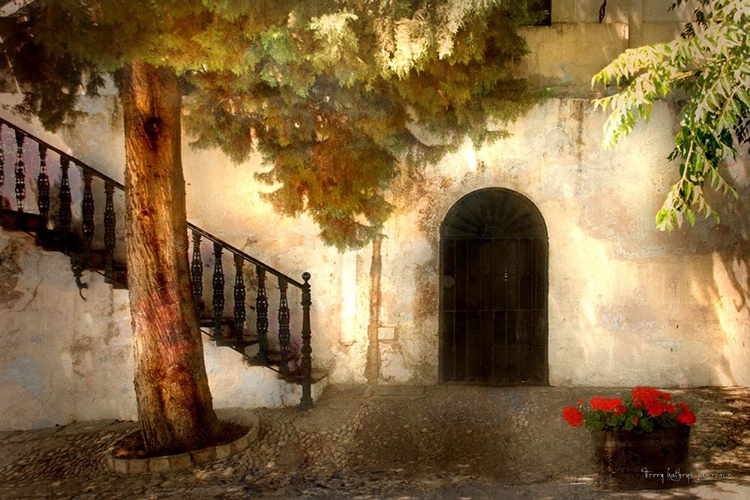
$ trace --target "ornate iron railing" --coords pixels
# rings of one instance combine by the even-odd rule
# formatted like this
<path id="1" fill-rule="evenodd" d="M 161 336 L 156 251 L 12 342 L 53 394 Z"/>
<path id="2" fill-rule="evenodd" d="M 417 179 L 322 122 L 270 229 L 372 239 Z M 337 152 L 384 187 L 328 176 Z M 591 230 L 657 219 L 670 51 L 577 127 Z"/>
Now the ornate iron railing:
<path id="1" fill-rule="evenodd" d="M 124 216 L 124 185 L 8 121 L 0 118 L 0 213 L 3 227 L 11 226 L 34 234 L 38 244 L 46 248 L 62 251 L 69 256 L 79 290 L 87 286 L 81 282 L 81 271 L 88 269 L 101 273 L 113 285 L 126 286 L 123 224 L 117 224 Z M 231 347 L 244 355 L 248 361 L 262 364 L 278 371 L 281 376 L 302 385 L 301 410 L 312 407 L 311 387 L 312 379 L 310 309 L 311 305 L 310 274 L 305 272 L 299 282 L 195 225 L 188 222 L 191 244 L 190 280 L 194 300 L 201 319 L 201 329 L 218 344 Z M 269 318 L 270 301 L 267 281 L 270 274 L 278 282 L 277 317 Z M 5 196 L 6 165 L 12 166 L 12 198 Z M 289 308 L 289 286 L 299 293 L 301 309 Z M 255 288 L 254 306 L 247 303 L 249 284 Z M 293 339 L 291 325 L 299 322 L 299 343 Z M 212 275 L 204 277 L 204 266 L 212 263 Z M 96 207 L 102 205 L 105 209 L 99 214 L 101 225 L 97 225 Z M 227 297 L 226 289 L 227 277 L 232 284 L 232 293 Z M 210 289 L 211 302 L 206 304 L 203 291 Z M 14 154 L 7 154 L 7 142 L 12 142 Z M 36 195 L 34 204 L 29 203 L 29 192 Z M 276 339 L 269 336 L 271 330 L 277 330 Z M 254 310 L 255 322 L 248 321 Z"/>

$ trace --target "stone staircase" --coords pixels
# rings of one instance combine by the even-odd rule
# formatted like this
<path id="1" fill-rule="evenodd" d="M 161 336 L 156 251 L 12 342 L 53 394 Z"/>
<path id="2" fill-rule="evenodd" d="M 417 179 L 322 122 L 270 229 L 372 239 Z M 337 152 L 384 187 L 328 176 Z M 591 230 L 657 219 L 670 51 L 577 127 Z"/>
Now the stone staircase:
<path id="1" fill-rule="evenodd" d="M 127 272 L 124 253 L 124 230 L 118 222 L 124 221 L 124 185 L 6 120 L 0 119 L 0 225 L 4 231 L 22 232 L 32 236 L 37 246 L 47 251 L 61 252 L 69 257 L 71 269 L 82 300 L 87 284 L 81 279 L 84 271 L 98 272 L 115 289 L 127 288 Z M 310 318 L 311 294 L 308 273 L 303 273 L 301 282 L 288 276 L 193 224 L 188 223 L 191 243 L 191 280 L 193 296 L 200 315 L 201 330 L 217 347 L 227 347 L 236 352 L 246 365 L 263 367 L 287 383 L 301 387 L 299 407 L 304 410 L 312 407 L 312 389 L 314 384 L 323 385 L 327 372 L 312 368 Z M 227 283 L 231 284 L 231 293 L 227 293 Z M 290 294 L 300 300 L 290 301 Z M 268 315 L 275 307 L 276 315 Z"/>

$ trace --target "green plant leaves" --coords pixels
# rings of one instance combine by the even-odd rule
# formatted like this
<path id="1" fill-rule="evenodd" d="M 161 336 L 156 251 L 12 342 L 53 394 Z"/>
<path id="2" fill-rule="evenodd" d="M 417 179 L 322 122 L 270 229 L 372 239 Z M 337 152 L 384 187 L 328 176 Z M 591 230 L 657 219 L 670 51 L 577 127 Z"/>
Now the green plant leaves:
<path id="1" fill-rule="evenodd" d="M 670 42 L 627 50 L 593 77 L 592 85 L 613 83 L 626 85 L 618 93 L 594 101 L 595 106 L 611 112 L 605 124 L 604 147 L 612 147 L 633 130 L 638 120 L 648 121 L 654 102 L 678 89 L 690 95 L 683 108 L 680 128 L 675 137 L 675 147 L 668 160 L 679 160 L 679 180 L 673 185 L 656 217 L 656 225 L 660 230 L 671 231 L 686 221 L 693 226 L 699 217 L 719 219 L 718 213 L 706 202 L 703 189 L 706 180 L 715 189 L 736 197 L 737 193 L 726 181 L 720 171 L 722 161 L 736 155 L 734 131 L 744 118 L 750 115 L 750 42 L 746 28 L 750 23 L 750 6 L 743 0 L 700 0 L 704 10 L 697 10 L 695 20 L 687 26 L 682 38 Z M 677 8 L 684 0 L 677 0 L 670 8 Z"/>

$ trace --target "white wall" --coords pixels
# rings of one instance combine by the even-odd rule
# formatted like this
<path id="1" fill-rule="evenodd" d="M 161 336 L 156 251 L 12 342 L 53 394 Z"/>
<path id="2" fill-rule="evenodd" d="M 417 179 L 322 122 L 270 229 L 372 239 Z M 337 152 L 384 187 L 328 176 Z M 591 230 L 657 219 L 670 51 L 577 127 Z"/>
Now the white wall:
<path id="1" fill-rule="evenodd" d="M 78 421 L 105 419 L 136 420 L 137 414 L 134 387 L 133 342 L 127 290 L 114 290 L 99 274 L 84 272 L 81 280 L 89 286 L 81 292 L 85 300 L 80 296 L 67 258 L 63 254 L 40 250 L 28 235 L 0 230 L 0 402 L 0 431 L 41 428 Z M 281 381 L 275 372 L 259 366 L 249 366 L 238 353 L 226 347 L 217 347 L 207 336 L 203 336 L 206 368 L 215 408 L 297 406 L 301 396 L 301 386 Z M 316 384 L 311 395 L 316 400 L 325 384 Z"/>
<path id="2" fill-rule="evenodd" d="M 657 106 L 650 124 L 639 126 L 627 140 L 611 151 L 601 149 L 603 115 L 582 99 L 553 99 L 539 106 L 512 128 L 513 137 L 475 151 L 480 164 L 473 169 L 463 151 L 446 158 L 417 183 L 404 182 L 404 193 L 394 200 L 402 209 L 387 225 L 384 247 L 384 321 L 395 326 L 398 341 L 384 343 L 384 383 L 427 383 L 437 379 L 439 227 L 450 207 L 464 195 L 478 189 L 496 186 L 517 190 L 535 203 L 546 220 L 549 236 L 549 351 L 550 383 L 554 385 L 620 385 L 649 384 L 665 386 L 742 385 L 750 382 L 746 341 L 750 330 L 748 264 L 750 229 L 748 206 L 747 155 L 726 169 L 729 177 L 739 183 L 740 200 L 711 195 L 723 221 L 719 227 L 709 220 L 668 235 L 655 230 L 654 218 L 676 173 L 676 165 L 667 162 L 676 117 L 674 108 L 666 102 Z"/>
<path id="3" fill-rule="evenodd" d="M 439 328 L 438 313 L 439 226 L 452 205 L 464 195 L 481 188 L 497 186 L 517 190 L 534 202 L 544 216 L 549 234 L 549 371 L 552 385 L 621 385 L 650 384 L 662 386 L 747 385 L 750 381 L 750 316 L 748 162 L 746 152 L 725 170 L 741 191 L 739 201 L 712 195 L 715 208 L 723 215 L 719 227 L 709 220 L 670 235 L 656 231 L 653 219 L 677 170 L 668 160 L 678 109 L 668 103 L 659 104 L 649 125 L 640 125 L 619 147 L 607 152 L 601 146 L 604 114 L 594 111 L 588 99 L 564 98 L 548 99 L 511 128 L 512 137 L 475 150 L 471 144 L 426 169 L 419 180 L 400 178 L 391 196 L 398 209 L 386 226 L 383 253 L 381 353 L 381 384 L 431 384 L 437 381 Z M 0 398 L 14 403 L 2 407 L 2 427 L 42 426 L 66 420 L 99 417 L 132 418 L 134 411 L 127 297 L 90 277 L 89 302 L 79 299 L 65 257 L 28 251 L 25 243 L 0 232 L 0 248 L 6 249 L 1 265 L 9 279 L 0 282 Z M 313 358 L 315 365 L 329 370 L 331 383 L 363 383 L 367 338 L 370 248 L 341 254 L 320 244 L 312 221 L 278 216 L 258 194 L 270 188 L 258 185 L 253 174 L 264 169 L 258 157 L 236 166 L 216 151 L 196 151 L 183 147 L 189 220 L 297 279 L 305 271 L 312 273 Z M 622 17 L 624 2 L 610 2 L 608 24 L 592 23 L 590 11 L 565 10 L 565 1 L 553 4 L 566 24 L 530 29 L 529 38 L 538 49 L 525 68 L 534 79 L 561 88 L 561 95 L 591 94 L 587 87 L 591 72 L 631 42 L 632 17 Z M 49 135 L 32 123 L 25 126 L 68 152 L 121 181 L 124 158 L 121 117 L 114 98 L 86 104 L 91 115 L 76 128 Z M 643 2 L 643 15 L 656 22 L 676 23 L 649 2 Z M 206 362 L 216 374 L 232 369 L 217 358 Z M 20 124 L 21 120 L 2 108 L 0 115 Z M 0 103 L 10 103 L 18 97 L 4 95 Z"/>
<path id="4" fill-rule="evenodd" d="M 2 279 L 0 290 L 0 398 L 0 430 L 36 428 L 99 418 L 134 419 L 136 415 L 133 382 L 133 356 L 127 290 L 113 290 L 100 276 L 86 272 L 83 277 L 89 288 L 82 291 L 85 301 L 79 296 L 68 258 L 56 252 L 43 252 L 36 247 L 30 237 L 0 230 L 0 272 Z"/>

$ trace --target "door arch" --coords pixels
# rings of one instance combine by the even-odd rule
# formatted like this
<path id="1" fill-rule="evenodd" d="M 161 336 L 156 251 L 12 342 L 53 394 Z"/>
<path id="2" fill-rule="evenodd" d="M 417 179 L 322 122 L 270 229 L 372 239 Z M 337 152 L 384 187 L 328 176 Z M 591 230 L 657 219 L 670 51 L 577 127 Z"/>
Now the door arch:
<path id="1" fill-rule="evenodd" d="M 548 385 L 548 336 L 547 313 L 548 279 L 548 236 L 543 217 L 535 205 L 520 193 L 504 188 L 488 188 L 472 192 L 455 203 L 448 212 L 441 226 L 440 254 L 441 258 L 439 374 L 440 382 L 492 385 Z"/>

